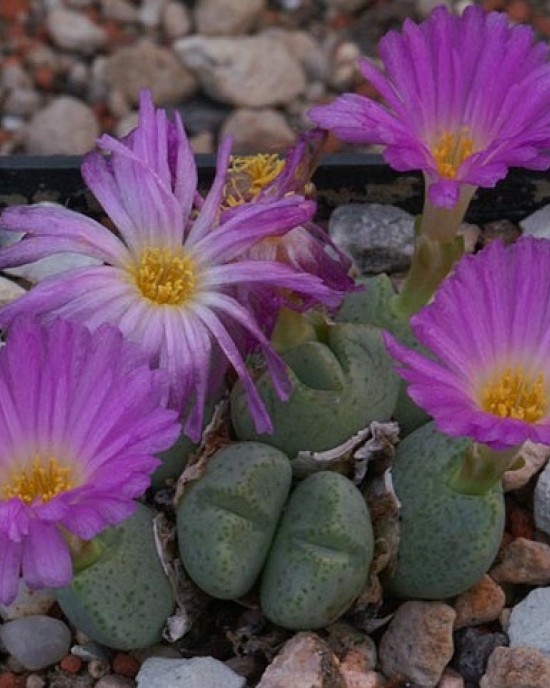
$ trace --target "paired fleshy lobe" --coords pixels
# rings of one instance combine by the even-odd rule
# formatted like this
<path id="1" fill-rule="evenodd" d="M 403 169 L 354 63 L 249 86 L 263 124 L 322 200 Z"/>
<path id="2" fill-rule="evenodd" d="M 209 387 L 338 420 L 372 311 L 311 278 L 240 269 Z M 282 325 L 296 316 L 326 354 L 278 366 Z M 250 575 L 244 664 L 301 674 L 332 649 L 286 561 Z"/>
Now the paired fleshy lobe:
<path id="1" fill-rule="evenodd" d="M 93 335 L 81 324 L 60 320 L 44 325 L 24 319 L 13 328 L 4 347 L 0 349 L 0 553 L 0 603 L 9 604 L 16 596 L 20 575 L 32 588 L 63 587 L 70 582 L 73 570 L 68 542 L 71 538 L 89 541 L 108 527 L 126 519 L 135 509 L 135 499 L 145 493 L 158 460 L 153 455 L 169 448 L 176 440 L 181 429 L 176 412 L 163 407 L 167 379 L 162 371 L 152 370 L 137 346 L 127 342 L 117 328 L 104 324 Z"/>
<path id="2" fill-rule="evenodd" d="M 138 127 L 121 142 L 105 135 L 98 140 L 100 150 L 87 155 L 81 168 L 84 179 L 116 227 L 119 238 L 94 220 L 67 209 L 49 204 L 8 208 L 0 219 L 0 229 L 25 233 L 23 240 L 0 251 L 0 270 L 68 251 L 92 256 L 103 261 L 102 265 L 70 270 L 41 282 L 16 301 L 0 309 L 0 328 L 9 328 L 20 314 L 38 316 L 47 321 L 58 316 L 77 320 L 94 330 L 103 323 L 116 324 L 129 339 L 140 344 L 152 365 L 161 367 L 169 374 L 169 404 L 184 414 L 184 431 L 194 440 L 200 439 L 206 398 L 221 386 L 226 366 L 231 365 L 243 382 L 255 420 L 260 430 L 270 432 L 271 422 L 244 363 L 241 341 L 247 336 L 262 350 L 280 396 L 290 391 L 285 368 L 247 304 L 238 298 L 240 290 L 260 286 L 287 290 L 298 298 L 334 307 L 342 297 L 316 275 L 306 274 L 273 260 L 252 261 L 241 258 L 255 244 L 267 236 L 276 237 L 310 220 L 316 206 L 295 193 L 266 203 L 240 206 L 223 222 L 223 232 L 218 230 L 230 153 L 230 140 L 225 140 L 219 148 L 216 175 L 208 195 L 203 199 L 198 196 L 196 165 L 179 115 L 168 121 L 165 111 L 154 108 L 149 92 L 142 93 Z"/>
<path id="3" fill-rule="evenodd" d="M 454 436 L 465 436 L 498 451 L 514 447 L 528 440 L 550 444 L 550 284 L 548 277 L 550 266 L 550 241 L 525 237 L 509 248 L 497 240 L 478 254 L 462 258 L 454 271 L 440 286 L 432 302 L 411 319 L 411 326 L 426 355 L 408 349 L 386 332 L 385 339 L 388 350 L 397 362 L 397 371 L 408 383 L 408 392 L 412 399 L 433 417 L 439 430 Z"/>
<path id="4" fill-rule="evenodd" d="M 550 68 L 547 44 L 535 43 L 533 31 L 528 26 L 510 26 L 506 14 L 494 12 L 486 13 L 480 6 L 470 6 L 459 16 L 453 16 L 446 7 L 437 7 L 420 25 L 406 19 L 401 33 L 392 30 L 380 41 L 379 50 L 385 73 L 367 59 L 360 63 L 361 74 L 375 87 L 382 99 L 382 103 L 356 94 L 345 94 L 330 104 L 313 107 L 308 114 L 317 125 L 331 130 L 343 140 L 365 144 L 385 145 L 384 157 L 390 165 L 399 171 L 422 170 L 427 179 L 429 200 L 435 207 L 452 208 L 459 202 L 462 188 L 491 187 L 506 175 L 508 168 L 515 166 L 538 170 L 550 168 Z"/>

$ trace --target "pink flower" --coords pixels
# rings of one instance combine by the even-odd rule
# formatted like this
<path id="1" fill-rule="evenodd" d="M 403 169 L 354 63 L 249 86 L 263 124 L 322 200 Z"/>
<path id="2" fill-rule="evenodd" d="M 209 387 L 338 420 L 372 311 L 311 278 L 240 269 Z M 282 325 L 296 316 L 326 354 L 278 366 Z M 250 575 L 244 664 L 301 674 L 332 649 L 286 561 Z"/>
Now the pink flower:
<path id="1" fill-rule="evenodd" d="M 398 363 L 397 372 L 409 383 L 408 392 L 412 399 L 432 416 L 439 430 L 453 436 L 465 436 L 498 450 L 522 444 L 526 439 L 550 445 L 550 280 L 550 241 L 525 237 L 509 248 L 495 241 L 478 254 L 461 259 L 454 271 L 440 286 L 433 301 L 410 320 L 413 332 L 426 351 L 425 355 L 407 348 L 386 332 L 385 339 L 388 350 Z"/>
<path id="2" fill-rule="evenodd" d="M 0 310 L 0 327 L 7 328 L 21 314 L 37 315 L 49 320 L 57 316 L 76 319 L 94 330 L 104 322 L 116 324 L 128 338 L 140 344 L 152 364 L 167 370 L 170 380 L 170 405 L 185 414 L 184 430 L 194 441 L 200 439 L 206 398 L 212 385 L 221 378 L 220 361 L 226 361 L 235 369 L 247 392 L 250 407 L 259 431 L 271 432 L 271 421 L 250 376 L 235 338 L 254 338 L 263 353 L 280 397 L 290 393 L 286 370 L 252 313 L 236 298 L 237 288 L 261 285 L 289 290 L 301 297 L 334 306 L 341 298 L 315 275 L 304 274 L 276 261 L 236 260 L 265 236 L 278 236 L 310 219 L 315 205 L 296 194 L 268 203 L 243 206 L 217 230 L 230 153 L 230 141 L 223 142 L 218 153 L 217 172 L 212 186 L 197 215 L 194 205 L 198 199 L 196 165 L 179 116 L 169 122 L 164 111 L 154 109 L 148 92 L 141 97 L 139 126 L 122 142 L 105 135 L 98 141 L 102 151 L 88 154 L 82 168 L 83 177 L 119 231 L 119 237 L 91 219 L 62 207 L 40 205 L 8 208 L 1 217 L 0 229 L 27 233 L 24 239 L 0 252 L 0 268 L 16 266 L 61 252 L 75 252 L 101 259 L 103 265 L 70 270 L 39 283 L 30 292 Z"/>
<path id="3" fill-rule="evenodd" d="M 108 325 L 101 326 L 93 335 L 81 324 L 57 320 L 46 326 L 25 320 L 14 326 L 0 355 L 0 602 L 8 605 L 16 596 L 20 574 L 32 588 L 67 586 L 72 578 L 72 567 L 66 534 L 89 541 L 107 527 L 122 522 L 135 510 L 135 499 L 145 492 L 158 461 L 153 455 L 170 447 L 179 435 L 180 427 L 176 413 L 161 406 L 165 382 L 163 371 L 152 371 L 139 348 L 125 341 L 120 331 Z"/>
<path id="4" fill-rule="evenodd" d="M 386 146 L 384 157 L 391 166 L 400 171 L 423 170 L 427 179 L 429 200 L 436 206 L 451 208 L 459 201 L 461 185 L 492 187 L 507 174 L 508 168 L 514 166 L 543 170 L 550 168 L 550 65 L 548 61 L 548 45 L 534 42 L 534 34 L 528 26 L 510 26 L 506 15 L 494 12 L 486 14 L 480 6 L 469 6 L 461 16 L 454 16 L 444 7 L 437 7 L 426 20 L 418 25 L 406 19 L 401 34 L 391 30 L 380 42 L 379 50 L 386 74 L 365 59 L 360 65 L 361 71 L 383 97 L 384 105 L 357 94 L 344 94 L 331 104 L 312 108 L 309 114 L 313 122 L 332 131 L 343 140 L 365 144 L 380 144 Z"/>

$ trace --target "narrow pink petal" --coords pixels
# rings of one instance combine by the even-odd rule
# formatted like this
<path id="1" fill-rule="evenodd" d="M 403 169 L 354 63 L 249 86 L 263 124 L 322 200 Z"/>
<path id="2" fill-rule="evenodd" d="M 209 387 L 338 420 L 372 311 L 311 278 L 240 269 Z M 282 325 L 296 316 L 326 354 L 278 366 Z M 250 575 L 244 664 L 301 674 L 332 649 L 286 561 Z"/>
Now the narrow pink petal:
<path id="1" fill-rule="evenodd" d="M 218 219 L 228 172 L 232 141 L 230 137 L 225 137 L 218 148 L 215 177 L 204 203 L 201 208 L 199 216 L 194 222 L 190 231 L 186 239 L 186 245 L 190 248 L 194 247 L 200 240 L 207 236 L 218 223 Z"/>
<path id="2" fill-rule="evenodd" d="M 183 219 L 180 207 L 170 187 L 165 186 L 159 176 L 129 149 L 121 143 L 104 134 L 97 143 L 105 150 L 111 152 L 110 163 L 119 193 L 127 213 L 132 219 L 132 230 L 129 234 L 122 226 L 119 229 L 130 249 L 138 253 L 146 246 L 160 246 L 174 249 L 181 243 L 183 236 Z"/>
<path id="3" fill-rule="evenodd" d="M 217 311 L 221 311 L 228 317 L 240 324 L 260 345 L 267 362 L 269 371 L 277 394 L 282 399 L 288 398 L 291 390 L 286 365 L 273 348 L 271 343 L 260 329 L 250 313 L 233 298 L 222 293 L 211 293 L 203 297 L 202 303 Z"/>
<path id="4" fill-rule="evenodd" d="M 23 545 L 22 560 L 22 569 L 23 577 L 30 587 L 36 589 L 47 587 L 64 587 L 70 583 L 72 576 L 72 564 L 67 545 L 56 526 L 51 524 L 45 524 L 33 519 L 30 524 L 29 533 Z"/>
<path id="5" fill-rule="evenodd" d="M 255 260 L 253 261 L 246 261 L 209 268 L 204 275 L 204 287 L 209 288 L 217 288 L 223 286 L 254 284 L 271 285 L 276 287 L 289 289 L 300 294 L 310 295 L 314 297 L 316 301 L 323 303 L 330 307 L 338 306 L 343 295 L 324 285 L 321 279 L 314 275 L 300 272 L 282 263 L 275 261 L 267 261 Z"/>
<path id="6" fill-rule="evenodd" d="M 236 345 L 222 322 L 210 308 L 194 304 L 193 311 L 200 319 L 208 329 L 235 370 L 245 390 L 251 415 L 254 421 L 257 432 L 264 433 L 270 433 L 274 430 L 266 408 L 245 365 L 242 357 Z"/>
<path id="7" fill-rule="evenodd" d="M 16 206 L 5 209 L 0 218 L 0 230 L 23 232 L 32 238 L 40 238 L 45 241 L 36 243 L 47 254 L 48 249 L 52 255 L 56 251 L 54 241 L 59 241 L 60 251 L 70 251 L 98 258 L 103 261 L 117 265 L 121 265 L 128 261 L 129 255 L 123 244 L 107 229 L 90 218 L 61 206 L 38 204 L 29 206 Z M 1 267 L 9 267 L 8 257 L 15 247 L 13 245 L 0 251 Z"/>
<path id="8" fill-rule="evenodd" d="M 14 542 L 0 532 L 0 603 L 4 605 L 9 605 L 17 597 L 21 567 L 22 551 L 22 544 L 19 542 Z"/>
<path id="9" fill-rule="evenodd" d="M 310 201 L 303 201 L 302 197 L 295 195 L 290 195 L 278 201 L 241 206 L 242 210 L 234 215 L 223 225 L 223 229 L 207 235 L 191 249 L 205 262 L 228 262 L 241 254 L 258 241 L 267 236 L 275 236 L 283 234 L 293 228 L 302 224 L 311 218 L 316 206 Z"/>

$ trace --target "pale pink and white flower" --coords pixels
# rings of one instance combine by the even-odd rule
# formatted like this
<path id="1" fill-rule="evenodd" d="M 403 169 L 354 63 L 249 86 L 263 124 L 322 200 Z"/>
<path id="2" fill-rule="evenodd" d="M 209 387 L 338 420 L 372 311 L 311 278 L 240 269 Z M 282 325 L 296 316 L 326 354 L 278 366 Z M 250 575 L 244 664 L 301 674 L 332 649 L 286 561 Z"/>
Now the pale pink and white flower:
<path id="1" fill-rule="evenodd" d="M 39 316 L 46 321 L 59 316 L 78 320 L 94 330 L 104 323 L 116 324 L 128 338 L 140 344 L 152 364 L 167 371 L 170 379 L 170 405 L 184 413 L 184 430 L 194 441 L 200 438 L 207 395 L 220 374 L 220 361 L 227 361 L 235 370 L 246 390 L 251 411 L 260 432 L 270 432 L 272 424 L 245 364 L 239 339 L 253 339 L 261 349 L 281 398 L 290 392 L 285 368 L 250 309 L 237 299 L 237 289 L 261 285 L 288 290 L 298 298 L 311 299 L 333 307 L 342 297 L 315 275 L 302 273 L 277 261 L 238 259 L 263 237 L 280 235 L 310 219 L 316 206 L 295 193 L 268 203 L 242 205 L 218 230 L 230 153 L 230 141 L 225 140 L 219 148 L 215 180 L 206 198 L 198 200 L 196 164 L 179 115 L 170 121 L 162 109 L 155 110 L 148 92 L 141 96 L 139 126 L 121 142 L 104 134 L 98 143 L 101 150 L 87 154 L 82 167 L 82 176 L 116 227 L 118 236 L 92 219 L 60 206 L 40 205 L 8 208 L 0 217 L 0 230 L 26 233 L 23 240 L 0 251 L 0 269 L 21 265 L 58 253 L 75 252 L 102 260 L 101 265 L 70 270 L 37 283 L 28 293 L 0 310 L 0 328 L 10 328 L 15 318 L 23 314 Z"/>

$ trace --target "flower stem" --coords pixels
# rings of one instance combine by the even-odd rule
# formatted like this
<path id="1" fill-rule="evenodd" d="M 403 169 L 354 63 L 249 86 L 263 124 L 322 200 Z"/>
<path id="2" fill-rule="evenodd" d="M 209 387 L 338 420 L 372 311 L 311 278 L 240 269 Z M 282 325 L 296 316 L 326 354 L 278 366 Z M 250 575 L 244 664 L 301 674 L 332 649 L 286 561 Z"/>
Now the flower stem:
<path id="1" fill-rule="evenodd" d="M 68 545 L 72 560 L 73 568 L 75 574 L 87 568 L 99 560 L 106 548 L 107 544 L 101 537 L 97 537 L 91 540 L 83 540 L 65 530 L 64 529 L 63 534 Z"/>
<path id="2" fill-rule="evenodd" d="M 463 254 L 464 246 L 462 237 L 456 236 L 451 241 L 443 242 L 432 239 L 422 232 L 420 228 L 421 222 L 417 220 L 415 227 L 416 236 L 414 252 L 411 267 L 401 290 L 393 299 L 391 303 L 392 312 L 398 317 L 405 320 L 414 314 L 429 302 L 440 283 L 447 276 L 454 265 Z"/>
<path id="3" fill-rule="evenodd" d="M 460 493 L 472 495 L 483 495 L 490 491 L 501 479 L 504 473 L 513 468 L 520 468 L 523 464 L 523 460 L 518 455 L 521 445 L 500 451 L 495 450 L 485 445 L 473 442 L 465 451 L 462 462 L 447 483 L 450 488 Z"/>
<path id="4" fill-rule="evenodd" d="M 404 320 L 408 319 L 429 302 L 440 283 L 449 273 L 457 261 L 462 257 L 464 250 L 463 239 L 457 233 L 470 202 L 476 190 L 474 186 L 462 184 L 458 201 L 451 209 L 433 205 L 426 192 L 422 215 L 415 220 L 415 247 L 410 270 L 400 293 L 395 298 L 391 306 L 394 315 Z M 426 189 L 430 184 L 430 178 L 425 179 Z"/>

